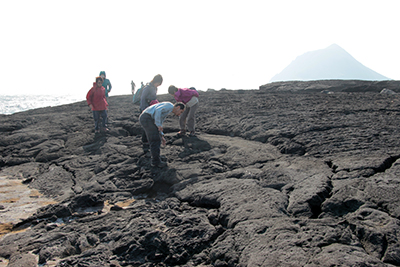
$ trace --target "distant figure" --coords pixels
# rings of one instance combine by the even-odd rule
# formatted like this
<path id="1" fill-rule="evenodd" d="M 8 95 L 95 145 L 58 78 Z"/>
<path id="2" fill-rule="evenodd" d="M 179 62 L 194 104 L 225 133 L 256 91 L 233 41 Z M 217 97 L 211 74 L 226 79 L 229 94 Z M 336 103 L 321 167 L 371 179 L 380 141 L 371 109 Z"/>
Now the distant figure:
<path id="1" fill-rule="evenodd" d="M 161 161 L 160 153 L 160 149 L 161 143 L 166 146 L 166 141 L 164 137 L 163 129 L 162 125 L 164 121 L 168 114 L 172 112 L 176 116 L 180 116 L 184 112 L 185 106 L 183 103 L 177 103 L 174 105 L 169 102 L 161 102 L 148 107 L 140 114 L 139 120 L 146 134 L 150 144 L 151 160 L 151 166 L 160 168 L 168 166 L 166 162 Z"/>
<path id="2" fill-rule="evenodd" d="M 131 83 L 131 90 L 133 96 L 135 93 L 135 84 L 132 80 Z"/>
<path id="3" fill-rule="evenodd" d="M 195 113 L 199 105 L 199 101 L 198 99 L 199 95 L 197 91 L 194 87 L 188 88 L 178 88 L 172 85 L 167 89 L 170 95 L 174 96 L 175 100 L 183 103 L 186 105 L 186 109 L 180 117 L 179 123 L 180 125 L 180 130 L 178 133 L 179 136 L 186 136 L 186 119 L 187 121 L 187 125 L 189 132 L 189 136 L 195 136 Z"/>
<path id="4" fill-rule="evenodd" d="M 103 78 L 103 83 L 102 85 L 105 89 L 105 96 L 108 97 L 109 95 L 110 90 L 111 92 L 112 86 L 109 79 L 106 78 L 106 74 L 105 71 L 101 71 L 99 75 L 99 76 Z"/>
<path id="5" fill-rule="evenodd" d="M 106 128 L 107 114 L 107 107 L 108 105 L 105 94 L 105 89 L 102 85 L 104 80 L 100 77 L 96 77 L 96 82 L 93 83 L 93 87 L 88 91 L 86 98 L 88 104 L 92 111 L 95 125 L 95 132 L 96 134 L 100 132 L 100 129 L 102 132 L 106 132 L 109 130 Z M 102 118 L 101 123 L 100 122 L 100 117 Z"/>
<path id="6" fill-rule="evenodd" d="M 157 93 L 158 87 L 162 84 L 163 80 L 163 78 L 160 74 L 156 74 L 150 83 L 146 84 L 146 85 L 141 91 L 140 108 L 140 112 L 142 112 L 148 107 L 153 104 L 158 103 L 157 97 Z M 149 143 L 148 142 L 147 137 L 144 131 L 142 133 L 142 140 L 143 144 Z"/>

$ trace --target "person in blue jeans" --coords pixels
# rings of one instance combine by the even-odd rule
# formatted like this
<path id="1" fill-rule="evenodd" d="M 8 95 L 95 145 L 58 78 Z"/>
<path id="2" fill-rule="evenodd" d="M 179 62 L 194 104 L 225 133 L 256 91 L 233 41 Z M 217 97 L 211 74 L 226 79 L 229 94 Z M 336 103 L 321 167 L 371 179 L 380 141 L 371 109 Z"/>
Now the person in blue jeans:
<path id="1" fill-rule="evenodd" d="M 166 143 L 164 136 L 163 129 L 162 125 L 168 114 L 173 113 L 174 115 L 179 117 L 185 110 L 185 105 L 180 102 L 173 104 L 170 102 L 161 102 L 148 107 L 140 114 L 139 120 L 145 132 L 150 145 L 151 158 L 151 166 L 160 168 L 168 166 L 166 162 L 161 161 L 160 152 L 161 142 L 164 146 Z"/>

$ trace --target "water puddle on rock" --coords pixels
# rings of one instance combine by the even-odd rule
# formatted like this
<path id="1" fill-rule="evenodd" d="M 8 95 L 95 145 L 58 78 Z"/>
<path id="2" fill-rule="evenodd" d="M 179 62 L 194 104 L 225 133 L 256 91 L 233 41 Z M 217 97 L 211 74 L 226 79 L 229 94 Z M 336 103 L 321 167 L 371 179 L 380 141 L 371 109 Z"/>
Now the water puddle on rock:
<path id="1" fill-rule="evenodd" d="M 119 202 L 118 202 L 114 205 L 121 207 L 121 208 L 125 208 L 131 205 L 131 204 L 137 200 L 133 199 L 127 199 L 127 200 Z"/>
<path id="2" fill-rule="evenodd" d="M 52 199 L 46 198 L 36 190 L 30 188 L 26 185 L 22 183 L 22 180 L 14 179 L 10 179 L 6 176 L 0 176 L 0 236 L 9 233 L 13 231 L 13 226 L 22 220 L 26 219 L 35 213 L 37 209 L 47 205 L 57 203 Z"/>
<path id="3" fill-rule="evenodd" d="M 31 216 L 40 208 L 47 205 L 58 203 L 52 199 L 47 198 L 40 194 L 38 190 L 32 189 L 22 183 L 22 180 L 15 179 L 11 179 L 6 176 L 0 176 L 0 238 L 5 235 L 24 231 L 30 228 L 18 229 L 13 229 L 13 226 L 25 219 L 29 218 Z M 78 211 L 70 217 L 71 221 L 75 216 L 78 217 L 85 216 L 99 212 L 108 213 L 111 209 L 116 207 L 120 209 L 128 208 L 136 199 L 127 199 L 110 205 L 109 201 L 105 201 L 104 205 L 92 207 L 88 207 Z M 57 265 L 60 260 L 56 259 L 53 261 L 49 261 L 44 265 L 39 265 L 37 266 L 53 267 Z M 8 259 L 0 258 L 0 267 L 6 267 L 8 264 Z M 60 225 L 64 223 L 66 218 L 60 218 L 55 223 Z"/>

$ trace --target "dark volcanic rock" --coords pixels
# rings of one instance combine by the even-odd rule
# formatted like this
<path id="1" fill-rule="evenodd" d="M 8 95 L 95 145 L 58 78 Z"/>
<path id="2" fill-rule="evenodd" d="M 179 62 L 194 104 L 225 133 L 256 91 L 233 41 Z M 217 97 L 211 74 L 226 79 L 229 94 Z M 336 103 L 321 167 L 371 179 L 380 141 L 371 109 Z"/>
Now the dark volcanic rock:
<path id="1" fill-rule="evenodd" d="M 274 82 L 270 83 L 260 86 L 260 90 L 266 90 L 272 92 L 283 92 L 287 91 L 298 92 L 320 92 L 324 91 L 337 92 L 380 92 L 384 89 L 390 90 L 399 93 L 400 91 L 400 81 L 389 80 L 377 81 L 344 80 L 317 80 L 313 81 L 303 81 L 281 82 Z"/>
<path id="2" fill-rule="evenodd" d="M 1 176 L 22 180 L 58 202 L 42 208 L 33 216 L 13 226 L 16 231 L 0 237 L 0 256 L 9 259 L 11 264 L 23 259 L 32 260 L 31 254 L 37 255 L 40 265 L 58 259 L 58 266 L 357 266 L 400 266 L 400 128 L 399 124 L 400 100 L 397 95 L 379 94 L 382 86 L 375 82 L 355 81 L 302 82 L 272 83 L 255 90 L 200 92 L 201 103 L 197 117 L 197 137 L 177 138 L 178 120 L 170 115 L 164 126 L 168 145 L 162 149 L 162 157 L 168 161 L 168 168 L 158 169 L 150 168 L 149 153 L 141 147 L 138 106 L 131 105 L 131 96 L 110 97 L 110 132 L 106 135 L 94 136 L 92 115 L 85 102 L 50 108 L 44 108 L 0 117 L 0 148 Z M 383 87 L 396 91 L 394 80 Z M 161 95 L 159 101 L 172 101 L 169 95 Z M 316 93 L 324 90 L 336 92 L 332 94 Z M 367 88 L 364 93 L 353 88 Z"/>

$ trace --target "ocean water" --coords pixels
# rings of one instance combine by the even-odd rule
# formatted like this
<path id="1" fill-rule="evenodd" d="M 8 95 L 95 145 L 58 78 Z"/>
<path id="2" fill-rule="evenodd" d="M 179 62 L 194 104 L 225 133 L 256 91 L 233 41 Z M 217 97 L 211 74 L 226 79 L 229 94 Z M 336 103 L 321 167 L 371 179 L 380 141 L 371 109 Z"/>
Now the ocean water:
<path id="1" fill-rule="evenodd" d="M 64 95 L 60 96 L 52 95 L 0 95 L 0 114 L 11 114 L 32 109 L 46 107 L 50 107 L 77 102 L 85 100 L 85 95 L 81 96 L 71 95 Z"/>

